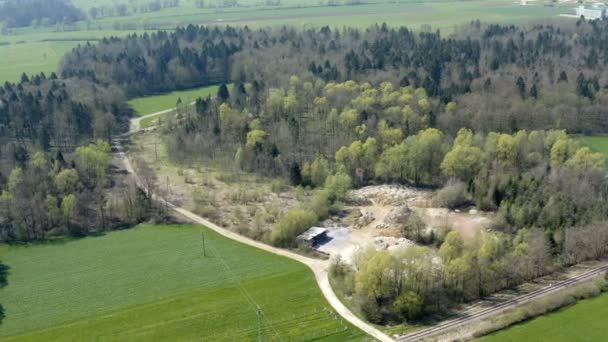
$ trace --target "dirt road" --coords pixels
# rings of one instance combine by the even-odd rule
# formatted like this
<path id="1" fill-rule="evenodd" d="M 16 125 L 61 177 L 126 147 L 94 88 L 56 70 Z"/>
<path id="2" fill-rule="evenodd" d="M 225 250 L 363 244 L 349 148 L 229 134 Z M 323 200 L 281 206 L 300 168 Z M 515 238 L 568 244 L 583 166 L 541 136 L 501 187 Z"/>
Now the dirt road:
<path id="1" fill-rule="evenodd" d="M 140 117 L 132 118 L 130 121 L 129 134 L 135 133 L 141 130 L 141 121 L 148 118 L 153 117 L 159 116 L 176 110 L 176 108 L 171 108 L 169 109 L 168 109 L 149 114 Z M 197 102 L 193 101 L 187 105 L 193 105 Z"/>
<path id="2" fill-rule="evenodd" d="M 312 270 L 315 276 L 317 283 L 326 299 L 336 312 L 349 322 L 361 330 L 380 341 L 385 342 L 394 341 L 389 336 L 362 320 L 355 315 L 338 299 L 330 285 L 328 277 L 328 271 L 330 264 L 330 260 L 322 260 L 314 259 L 297 254 L 287 250 L 274 247 L 248 238 L 223 228 L 185 209 L 168 202 L 167 205 L 175 211 L 191 221 L 205 226 L 226 237 L 250 246 L 264 250 L 268 252 L 295 260 L 304 264 Z M 125 168 L 135 179 L 138 185 L 142 184 L 123 148 L 118 141 L 115 143 L 117 152 L 123 163 Z M 154 199 L 161 202 L 165 202 L 165 199 L 153 194 Z"/>

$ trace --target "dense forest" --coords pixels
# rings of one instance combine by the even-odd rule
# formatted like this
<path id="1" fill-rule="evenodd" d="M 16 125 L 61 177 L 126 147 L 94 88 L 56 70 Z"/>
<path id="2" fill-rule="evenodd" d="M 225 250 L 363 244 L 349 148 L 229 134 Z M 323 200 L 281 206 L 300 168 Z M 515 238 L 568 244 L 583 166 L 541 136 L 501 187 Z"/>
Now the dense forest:
<path id="1" fill-rule="evenodd" d="M 54 73 L 47 77 L 43 74 L 28 77 L 24 74 L 20 82 L 13 84 L 7 82 L 0 90 L 0 190 L 0 241 L 33 240 L 69 234 L 77 235 L 136 223 L 147 217 L 152 205 L 145 195 L 129 184 L 115 184 L 110 165 L 110 144 L 113 134 L 124 129 L 129 112 L 123 90 L 114 86 L 102 86 L 90 81 L 78 79 L 59 79 Z"/>
<path id="2" fill-rule="evenodd" d="M 39 25 L 44 26 L 59 24 L 68 24 L 85 19 L 84 14 L 78 9 L 68 0 L 8 0 L 0 5 L 0 21 L 3 21 L 8 28 L 18 27 L 35 26 Z"/>
<path id="3" fill-rule="evenodd" d="M 608 60 L 608 40 L 605 23 L 598 21 L 589 22 L 581 20 L 575 24 L 538 25 L 533 27 L 524 27 L 472 24 L 445 39 L 438 33 L 417 33 L 402 27 L 373 26 L 365 30 L 320 28 L 301 31 L 286 27 L 277 29 L 217 28 L 189 26 L 170 33 L 162 32 L 118 39 L 105 39 L 97 45 L 84 45 L 66 56 L 61 72 L 63 77 L 77 76 L 124 87 L 130 96 L 230 81 L 256 82 L 265 88 L 288 85 L 291 74 L 309 81 L 319 78 L 327 82 L 352 80 L 377 84 L 386 80 L 396 85 L 424 88 L 429 97 L 444 105 L 453 101 L 457 106 L 448 114 L 443 106 L 431 106 L 430 123 L 454 135 L 460 127 L 469 127 L 476 130 L 510 132 L 520 129 L 566 129 L 571 133 L 607 131 L 604 87 L 608 80 L 601 68 Z"/>

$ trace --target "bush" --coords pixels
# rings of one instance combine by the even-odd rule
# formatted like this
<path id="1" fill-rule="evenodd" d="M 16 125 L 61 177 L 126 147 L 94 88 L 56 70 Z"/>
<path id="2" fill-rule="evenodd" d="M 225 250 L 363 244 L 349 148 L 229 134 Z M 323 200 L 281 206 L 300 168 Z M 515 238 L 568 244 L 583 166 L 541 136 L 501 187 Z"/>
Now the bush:
<path id="1" fill-rule="evenodd" d="M 317 215 L 319 219 L 324 219 L 328 216 L 330 204 L 328 191 L 322 190 L 315 193 L 312 197 L 308 205 L 308 208 Z"/>
<path id="2" fill-rule="evenodd" d="M 411 212 L 407 218 L 405 223 L 402 229 L 403 236 L 411 240 L 415 241 L 419 243 L 424 242 L 425 233 L 426 229 L 426 225 L 420 216 L 415 212 Z"/>
<path id="3" fill-rule="evenodd" d="M 285 191 L 286 189 L 286 185 L 284 180 L 280 179 L 276 179 L 272 181 L 271 180 L 270 187 L 272 192 L 276 194 L 279 194 Z"/>
<path id="4" fill-rule="evenodd" d="M 383 323 L 383 316 L 381 308 L 378 304 L 373 298 L 361 296 L 358 296 L 358 304 L 363 314 L 368 321 L 372 323 L 379 324 Z"/>
<path id="5" fill-rule="evenodd" d="M 296 208 L 288 211 L 278 222 L 271 234 L 271 242 L 273 245 L 285 247 L 295 247 L 295 240 L 297 236 L 308 229 L 316 223 L 318 219 L 317 215 L 310 210 Z"/>
<path id="6" fill-rule="evenodd" d="M 422 311 L 422 300 L 415 292 L 411 291 L 406 291 L 396 298 L 393 304 L 393 309 L 395 313 L 407 320 L 413 320 L 419 317 Z"/>
<path id="7" fill-rule="evenodd" d="M 438 206 L 442 207 L 446 207 L 450 209 L 454 209 L 465 205 L 470 203 L 470 197 L 466 189 L 466 185 L 462 182 L 458 182 L 447 185 L 437 193 L 436 200 Z"/>
<path id="8" fill-rule="evenodd" d="M 338 173 L 328 177 L 325 184 L 325 188 L 328 192 L 328 197 L 331 202 L 344 200 L 348 191 L 352 188 L 352 180 L 350 176 L 344 173 Z"/>

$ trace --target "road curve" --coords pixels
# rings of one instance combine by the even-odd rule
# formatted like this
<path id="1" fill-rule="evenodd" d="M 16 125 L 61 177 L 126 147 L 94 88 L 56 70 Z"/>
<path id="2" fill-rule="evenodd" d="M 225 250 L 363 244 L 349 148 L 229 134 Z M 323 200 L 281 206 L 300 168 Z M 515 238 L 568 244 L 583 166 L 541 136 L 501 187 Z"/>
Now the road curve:
<path id="1" fill-rule="evenodd" d="M 178 108 L 172 108 L 164 110 L 148 114 L 138 117 L 132 118 L 130 121 L 129 134 L 135 133 L 141 130 L 141 121 L 148 118 L 153 117 L 159 116 L 176 110 Z M 192 106 L 197 102 L 195 101 L 189 103 L 188 106 Z"/>
<path id="2" fill-rule="evenodd" d="M 608 270 L 608 265 L 604 263 L 592 269 L 577 276 L 568 279 L 539 289 L 507 301 L 493 305 L 489 307 L 468 315 L 464 315 L 455 319 L 443 322 L 427 329 L 401 336 L 396 340 L 400 342 L 418 341 L 436 336 L 461 326 L 495 315 L 502 313 L 507 310 L 554 293 L 572 286 L 580 284 L 606 273 Z"/>
<path id="3" fill-rule="evenodd" d="M 329 282 L 328 271 L 331 261 L 314 259 L 283 249 L 277 248 L 243 236 L 221 227 L 198 215 L 181 207 L 175 205 L 169 202 L 157 195 L 153 195 L 154 199 L 162 202 L 166 202 L 168 206 L 181 215 L 194 222 L 203 225 L 212 230 L 228 238 L 242 243 L 268 252 L 295 260 L 307 266 L 311 269 L 315 276 L 317 283 L 326 299 L 336 312 L 353 325 L 378 340 L 384 342 L 390 342 L 394 341 L 391 337 L 364 321 L 351 312 L 339 299 L 335 294 Z M 119 141 L 116 141 L 116 148 L 126 170 L 132 175 L 140 188 L 142 183 Z M 130 133 L 138 131 L 130 130 Z"/>

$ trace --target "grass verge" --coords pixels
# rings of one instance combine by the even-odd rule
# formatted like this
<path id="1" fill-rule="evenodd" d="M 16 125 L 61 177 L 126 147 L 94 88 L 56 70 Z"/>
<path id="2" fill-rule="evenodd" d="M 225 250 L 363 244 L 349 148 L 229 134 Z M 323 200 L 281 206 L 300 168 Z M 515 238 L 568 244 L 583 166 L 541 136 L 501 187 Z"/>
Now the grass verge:
<path id="1" fill-rule="evenodd" d="M 570 341 L 574 340 L 581 341 L 594 341 L 601 340 L 602 329 L 594 329 L 594 327 L 603 327 L 605 314 L 608 313 L 608 295 L 598 296 L 606 289 L 607 283 L 604 278 L 600 278 L 559 292 L 532 302 L 478 325 L 473 337 L 485 336 L 478 341 L 518 341 L 531 340 Z M 533 318 L 571 305 L 582 299 L 590 298 L 597 297 L 591 300 L 582 302 L 578 304 L 539 318 Z M 502 329 L 506 330 L 496 332 Z"/>

